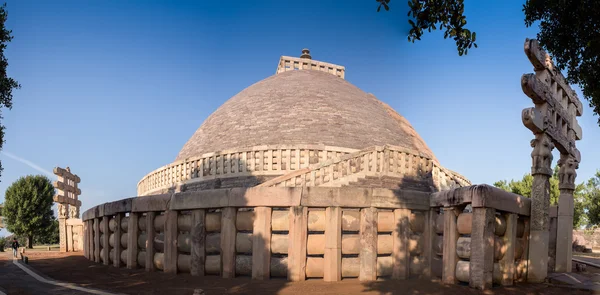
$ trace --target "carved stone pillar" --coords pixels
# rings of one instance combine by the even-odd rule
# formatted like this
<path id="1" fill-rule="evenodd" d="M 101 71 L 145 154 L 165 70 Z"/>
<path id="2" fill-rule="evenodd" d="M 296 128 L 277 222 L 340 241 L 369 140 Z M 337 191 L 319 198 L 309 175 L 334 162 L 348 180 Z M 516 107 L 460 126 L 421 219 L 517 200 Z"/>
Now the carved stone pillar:
<path id="1" fill-rule="evenodd" d="M 533 182 L 531 196 L 531 216 L 530 245 L 528 261 L 528 269 L 527 278 L 528 282 L 540 283 L 544 281 L 547 275 L 548 269 L 549 218 L 550 196 L 550 186 L 549 179 L 552 174 L 551 164 L 553 159 L 552 152 L 554 145 L 549 136 L 545 133 L 537 133 L 535 139 L 531 141 L 532 150 L 532 168 Z"/>
<path id="2" fill-rule="evenodd" d="M 67 228 L 66 220 L 68 217 L 68 205 L 66 204 L 61 204 L 59 203 L 57 207 L 58 211 L 59 231 L 59 242 L 60 252 L 66 252 L 68 249 L 67 232 Z"/>
<path id="3" fill-rule="evenodd" d="M 560 191 L 558 211 L 558 222 L 556 248 L 556 257 L 555 268 L 556 272 L 570 272 L 572 267 L 572 242 L 573 222 L 574 200 L 573 194 L 575 189 L 576 169 L 578 170 L 579 160 L 574 157 L 567 154 L 562 154 L 558 163 L 560 167 L 559 174 L 559 187 Z"/>

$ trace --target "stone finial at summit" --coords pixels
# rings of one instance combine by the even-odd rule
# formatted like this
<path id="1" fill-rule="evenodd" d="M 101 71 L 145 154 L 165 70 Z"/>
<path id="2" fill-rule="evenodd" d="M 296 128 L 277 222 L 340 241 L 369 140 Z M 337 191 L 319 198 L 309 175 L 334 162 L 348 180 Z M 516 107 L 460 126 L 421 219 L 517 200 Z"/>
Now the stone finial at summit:
<path id="1" fill-rule="evenodd" d="M 306 48 L 305 48 L 303 49 L 302 50 L 302 56 L 301 54 L 300 58 L 307 59 L 312 59 L 312 58 L 310 54 L 310 50 Z"/>

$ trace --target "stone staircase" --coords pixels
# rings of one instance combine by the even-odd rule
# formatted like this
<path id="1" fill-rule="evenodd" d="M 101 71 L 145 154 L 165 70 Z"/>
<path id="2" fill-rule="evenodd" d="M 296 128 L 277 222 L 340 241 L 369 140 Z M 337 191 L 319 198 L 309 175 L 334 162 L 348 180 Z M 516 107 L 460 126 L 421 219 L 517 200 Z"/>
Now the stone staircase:
<path id="1" fill-rule="evenodd" d="M 470 182 L 463 177 L 442 167 L 436 162 L 420 154 L 397 147 L 389 146 L 375 146 L 327 160 L 272 179 L 259 185 L 261 187 L 294 187 L 298 186 L 321 187 L 341 187 L 345 186 L 362 187 L 371 187 L 395 189 L 408 189 L 422 191 L 442 190 L 451 187 L 470 185 Z"/>

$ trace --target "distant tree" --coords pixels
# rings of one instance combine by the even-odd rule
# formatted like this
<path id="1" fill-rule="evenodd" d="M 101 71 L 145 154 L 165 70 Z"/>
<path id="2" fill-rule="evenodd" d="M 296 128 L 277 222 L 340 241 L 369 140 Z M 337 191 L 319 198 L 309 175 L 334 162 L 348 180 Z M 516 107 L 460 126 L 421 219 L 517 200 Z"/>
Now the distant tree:
<path id="1" fill-rule="evenodd" d="M 530 174 L 525 174 L 521 180 L 512 180 L 509 182 L 505 180 L 501 180 L 494 183 L 494 186 L 509 192 L 511 192 L 531 199 L 531 190 L 533 182 L 533 176 Z M 587 221 L 587 217 L 585 210 L 588 205 L 588 198 L 584 191 L 585 185 L 581 184 L 576 187 L 574 194 L 574 218 L 573 223 L 574 227 L 579 227 Z M 550 179 L 550 201 L 551 205 L 557 205 L 560 192 L 558 174 L 559 168 L 557 164 L 554 169 L 554 173 Z"/>
<path id="2" fill-rule="evenodd" d="M 7 19 L 6 3 L 0 7 L 0 109 L 5 106 L 8 110 L 12 108 L 12 97 L 13 99 L 12 90 L 15 89 L 19 89 L 21 86 L 17 81 L 7 75 L 8 61 L 4 54 L 5 49 L 7 48 L 7 44 L 13 39 L 12 30 L 9 30 L 4 26 Z M 5 128 L 0 121 L 0 150 L 2 150 L 4 142 L 4 132 Z M 0 162 L 0 176 L 3 169 Z M 0 120 L 3 118 L 0 112 Z"/>
<path id="3" fill-rule="evenodd" d="M 583 193 L 585 196 L 588 203 L 586 207 L 587 207 L 588 226 L 600 225 L 600 169 L 595 175 L 586 182 L 583 189 Z"/>
<path id="4" fill-rule="evenodd" d="M 59 224 L 58 220 L 53 218 L 53 220 L 51 226 L 47 227 L 45 231 L 39 235 L 34 237 L 34 244 L 36 245 L 51 244 L 55 244 L 59 243 Z"/>
<path id="5" fill-rule="evenodd" d="M 580 85 L 584 96 L 589 102 L 595 114 L 600 114 L 600 58 L 600 1 L 596 0 L 527 0 L 523 6 L 524 20 L 527 27 L 538 24 L 540 31 L 536 36 L 540 43 L 554 59 L 557 67 L 561 70 L 567 69 L 567 79 L 569 83 Z M 463 0 L 409 0 L 408 4 L 409 8 L 408 15 L 411 28 L 408 34 L 408 40 L 413 43 L 424 35 L 426 30 L 430 32 L 437 29 L 444 30 L 444 38 L 452 37 L 455 41 L 459 55 L 467 54 L 469 49 L 473 47 L 477 48 L 476 39 L 476 34 L 465 27 L 467 23 Z M 386 10 L 390 9 L 390 0 L 376 0 L 379 4 L 376 11 L 380 11 L 382 7 Z M 600 126 L 600 117 L 597 122 Z"/>
<path id="6" fill-rule="evenodd" d="M 28 239 L 28 248 L 32 248 L 34 237 L 46 234 L 49 228 L 53 226 L 54 214 L 52 209 L 54 190 L 52 183 L 47 177 L 40 175 L 32 176 L 22 177 L 9 186 L 6 191 L 4 207 L 2 210 L 7 230 L 19 236 L 26 236 Z"/>

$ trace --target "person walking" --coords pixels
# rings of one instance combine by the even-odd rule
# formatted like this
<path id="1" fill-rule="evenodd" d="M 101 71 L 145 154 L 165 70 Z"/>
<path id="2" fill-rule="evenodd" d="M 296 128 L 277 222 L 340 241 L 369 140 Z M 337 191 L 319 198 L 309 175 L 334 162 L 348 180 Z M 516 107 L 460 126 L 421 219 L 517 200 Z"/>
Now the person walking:
<path id="1" fill-rule="evenodd" d="M 19 244 L 16 238 L 14 238 L 14 239 L 11 246 L 13 250 L 13 254 L 14 258 L 17 258 L 17 254 L 19 246 Z"/>

